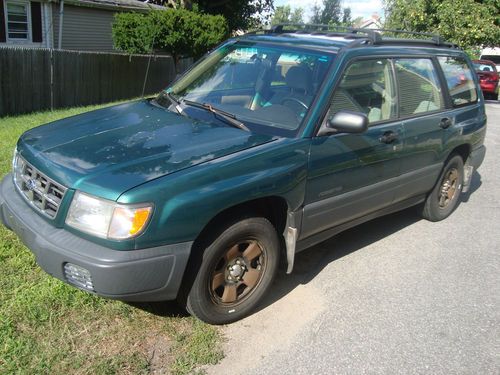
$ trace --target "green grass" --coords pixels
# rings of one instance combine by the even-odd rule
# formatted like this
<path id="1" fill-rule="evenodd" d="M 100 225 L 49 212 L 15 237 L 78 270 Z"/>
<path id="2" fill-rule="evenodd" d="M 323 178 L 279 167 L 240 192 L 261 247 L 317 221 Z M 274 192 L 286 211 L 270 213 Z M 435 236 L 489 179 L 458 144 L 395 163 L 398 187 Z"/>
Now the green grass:
<path id="1" fill-rule="evenodd" d="M 219 348 L 220 338 L 218 330 L 189 317 L 160 316 L 118 301 L 110 301 L 73 288 L 46 274 L 37 266 L 34 258 L 13 233 L 0 225 L 0 318 L 0 374 L 117 374 L 148 374 L 152 369 L 174 374 L 188 374 L 200 365 L 216 363 L 223 357 Z M 26 130 L 45 123 L 101 107 L 95 106 L 11 117 L 0 118 L 0 177 L 10 172 L 12 155 L 18 137 Z"/>

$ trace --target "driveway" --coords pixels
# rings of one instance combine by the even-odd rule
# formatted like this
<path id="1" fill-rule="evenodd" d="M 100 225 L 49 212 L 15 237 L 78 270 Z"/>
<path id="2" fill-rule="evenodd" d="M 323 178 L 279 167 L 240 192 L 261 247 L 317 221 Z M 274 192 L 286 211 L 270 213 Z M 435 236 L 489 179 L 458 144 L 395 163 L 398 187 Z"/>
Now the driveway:
<path id="1" fill-rule="evenodd" d="M 487 102 L 489 125 L 486 139 L 487 155 L 482 167 L 474 174 L 471 192 L 463 195 L 461 204 L 452 216 L 438 224 L 422 220 L 411 209 L 375 220 L 343 233 L 299 255 L 292 275 L 279 275 L 271 294 L 259 312 L 241 321 L 223 328 L 227 341 L 225 345 L 226 358 L 218 365 L 206 369 L 209 374 L 416 374 L 500 374 L 500 102 Z"/>

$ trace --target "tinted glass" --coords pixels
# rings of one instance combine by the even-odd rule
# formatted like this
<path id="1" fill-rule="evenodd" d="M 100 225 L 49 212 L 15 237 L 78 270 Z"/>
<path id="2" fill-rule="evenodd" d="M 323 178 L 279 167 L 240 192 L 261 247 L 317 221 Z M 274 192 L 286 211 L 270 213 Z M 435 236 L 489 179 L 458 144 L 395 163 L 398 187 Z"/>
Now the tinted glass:
<path id="1" fill-rule="evenodd" d="M 496 72 L 496 68 L 493 64 L 483 63 L 473 63 L 474 69 L 479 72 Z"/>
<path id="2" fill-rule="evenodd" d="M 477 93 L 472 73 L 464 59 L 452 57 L 440 56 L 438 59 L 445 76 L 452 101 L 454 106 L 458 106 L 470 103 L 473 103 L 477 101 Z"/>
<path id="3" fill-rule="evenodd" d="M 493 62 L 498 65 L 499 63 L 500 65 L 500 55 L 482 55 L 481 58 L 481 60 L 488 60 Z"/>
<path id="4" fill-rule="evenodd" d="M 399 108 L 401 117 L 410 116 L 415 114 L 435 111 L 444 108 L 441 89 L 437 73 L 435 67 L 430 59 L 397 59 L 395 63 L 399 93 Z"/>
<path id="5" fill-rule="evenodd" d="M 395 93 L 391 70 L 390 62 L 386 59 L 373 59 L 354 62 L 349 66 L 344 74 L 340 83 L 335 92 L 330 108 L 329 116 L 333 115 L 341 110 L 347 110 L 365 113 L 367 115 L 370 124 L 390 119 L 396 117 L 395 104 Z"/>
<path id="6" fill-rule="evenodd" d="M 334 55 L 283 46 L 233 44 L 216 50 L 171 87 L 169 92 L 182 103 L 183 99 L 200 103 L 207 103 L 232 114 L 250 128 L 267 128 L 267 133 L 278 134 L 282 131 L 294 131 L 299 128 L 313 100 L 319 86 L 323 81 L 328 67 L 333 59 Z M 195 111 L 191 115 L 196 116 Z"/>

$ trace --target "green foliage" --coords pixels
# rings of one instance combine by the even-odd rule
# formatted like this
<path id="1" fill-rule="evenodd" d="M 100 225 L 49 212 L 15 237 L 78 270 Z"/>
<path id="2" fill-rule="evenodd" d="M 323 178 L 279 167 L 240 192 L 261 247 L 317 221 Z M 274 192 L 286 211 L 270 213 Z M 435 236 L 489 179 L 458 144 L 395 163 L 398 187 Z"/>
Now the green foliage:
<path id="1" fill-rule="evenodd" d="M 176 344 L 174 348 L 179 354 L 172 366 L 172 374 L 177 375 L 192 374 L 194 369 L 200 364 L 217 364 L 224 356 L 222 351 L 216 349 L 217 345 L 220 340 L 220 336 L 218 331 L 215 327 L 211 327 L 193 318 L 188 318 L 190 324 L 187 330 L 178 329 L 173 334 Z"/>
<path id="2" fill-rule="evenodd" d="M 348 7 L 343 9 L 343 13 L 341 25 L 344 26 L 352 26 L 353 24 L 353 22 L 351 16 L 351 8 Z"/>
<path id="3" fill-rule="evenodd" d="M 342 13 L 342 7 L 341 0 L 323 0 L 323 8 L 321 16 L 321 24 L 328 24 L 339 25 L 341 21 Z"/>
<path id="4" fill-rule="evenodd" d="M 266 21 L 266 17 L 273 10 L 273 0 L 198 0 L 194 0 L 193 3 L 196 3 L 200 11 L 210 14 L 224 16 L 227 21 L 228 25 L 230 31 L 241 30 L 246 30 L 253 28 Z"/>
<path id="5" fill-rule="evenodd" d="M 290 5 L 280 6 L 276 7 L 275 11 L 271 20 L 271 24 L 273 25 L 287 23 L 304 23 L 304 8 L 296 8 L 292 11 Z"/>
<path id="6" fill-rule="evenodd" d="M 312 7 L 311 11 L 312 13 L 310 21 L 313 24 L 320 24 L 321 22 L 322 7 L 317 3 L 315 3 Z"/>
<path id="7" fill-rule="evenodd" d="M 323 0 L 321 5 L 315 3 L 312 9 L 311 23 L 316 24 L 323 24 L 335 26 L 352 26 L 351 13 L 351 9 L 348 7 L 342 9 L 342 0 Z"/>
<path id="8" fill-rule="evenodd" d="M 495 0 L 386 0 L 386 28 L 395 29 L 401 29 L 409 31 L 438 33 L 449 41 L 455 43 L 464 49 L 469 51 L 481 45 L 486 46 L 493 46 L 498 45 L 500 38 L 500 2 Z"/>
<path id="9" fill-rule="evenodd" d="M 141 54 L 149 53 L 152 49 L 152 45 L 155 32 L 152 21 L 152 17 L 150 15 L 135 13 L 116 13 L 114 22 L 112 26 L 112 34 L 115 48 L 128 53 Z"/>
<path id="10" fill-rule="evenodd" d="M 113 25 L 113 37 L 115 48 L 130 53 L 136 53 L 141 54 L 150 53 L 152 49 L 165 51 L 172 54 L 176 59 L 181 56 L 191 56 L 197 58 L 224 40 L 228 35 L 228 27 L 225 18 L 219 15 L 215 16 L 195 12 L 184 9 L 153 10 L 146 15 L 134 13 L 116 13 Z"/>

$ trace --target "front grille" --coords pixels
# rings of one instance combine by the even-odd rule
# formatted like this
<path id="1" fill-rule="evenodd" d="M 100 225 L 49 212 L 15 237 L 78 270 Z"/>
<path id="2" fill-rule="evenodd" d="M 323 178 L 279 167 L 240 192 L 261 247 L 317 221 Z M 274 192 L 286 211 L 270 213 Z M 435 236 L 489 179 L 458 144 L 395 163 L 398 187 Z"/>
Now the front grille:
<path id="1" fill-rule="evenodd" d="M 62 200 L 67 189 L 63 186 L 57 183 L 39 171 L 17 153 L 14 160 L 14 181 L 17 188 L 28 202 L 37 210 L 50 218 L 55 218 Z"/>

